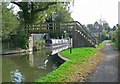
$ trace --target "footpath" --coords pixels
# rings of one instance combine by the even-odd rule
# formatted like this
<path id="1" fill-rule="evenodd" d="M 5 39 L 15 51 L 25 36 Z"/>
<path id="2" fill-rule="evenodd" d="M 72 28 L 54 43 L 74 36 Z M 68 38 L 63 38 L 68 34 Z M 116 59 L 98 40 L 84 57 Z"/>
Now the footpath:
<path id="1" fill-rule="evenodd" d="M 88 80 L 88 82 L 118 82 L 118 70 L 119 72 L 118 67 L 118 51 L 116 50 L 111 46 L 109 41 L 106 41 L 105 54 L 105 58 L 102 62 L 97 68 L 94 73 L 92 73 Z"/>

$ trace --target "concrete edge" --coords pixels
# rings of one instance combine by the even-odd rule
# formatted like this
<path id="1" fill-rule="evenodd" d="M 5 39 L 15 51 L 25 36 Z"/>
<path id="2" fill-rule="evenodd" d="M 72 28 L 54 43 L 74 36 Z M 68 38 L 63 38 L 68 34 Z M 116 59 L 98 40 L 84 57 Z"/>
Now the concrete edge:
<path id="1" fill-rule="evenodd" d="M 23 53 L 32 52 L 32 50 L 28 50 L 30 49 L 26 50 L 16 50 L 3 52 L 0 52 L 0 55 L 5 55 L 14 54 Z"/>
<path id="2" fill-rule="evenodd" d="M 59 52 L 58 54 L 58 57 L 62 60 L 66 62 L 66 61 L 71 60 L 67 58 L 62 56 Z"/>

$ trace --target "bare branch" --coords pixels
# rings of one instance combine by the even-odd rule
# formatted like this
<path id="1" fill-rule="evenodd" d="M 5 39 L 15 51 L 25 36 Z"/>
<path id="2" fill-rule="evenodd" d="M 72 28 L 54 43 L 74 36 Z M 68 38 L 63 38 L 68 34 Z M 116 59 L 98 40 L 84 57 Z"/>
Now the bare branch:
<path id="1" fill-rule="evenodd" d="M 22 5 L 20 3 L 22 2 L 10 2 L 18 6 L 20 6 L 18 7 L 22 9 Z"/>

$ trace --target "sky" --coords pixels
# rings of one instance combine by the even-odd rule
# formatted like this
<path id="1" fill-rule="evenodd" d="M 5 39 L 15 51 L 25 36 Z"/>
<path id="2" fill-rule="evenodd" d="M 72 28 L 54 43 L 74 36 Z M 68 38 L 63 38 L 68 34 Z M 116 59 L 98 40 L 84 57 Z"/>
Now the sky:
<path id="1" fill-rule="evenodd" d="M 118 3 L 120 0 L 75 0 L 74 5 L 71 9 L 72 10 L 72 14 L 71 14 L 74 20 L 78 21 L 82 24 L 92 24 L 96 21 L 99 21 L 100 19 L 105 20 L 108 24 L 109 22 L 110 27 L 112 27 L 117 24 L 118 24 Z"/>

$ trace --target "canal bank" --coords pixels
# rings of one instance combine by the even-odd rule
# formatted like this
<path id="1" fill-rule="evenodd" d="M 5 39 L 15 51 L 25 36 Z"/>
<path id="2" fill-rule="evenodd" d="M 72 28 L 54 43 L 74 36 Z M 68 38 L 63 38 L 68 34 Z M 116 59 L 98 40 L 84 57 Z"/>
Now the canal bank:
<path id="1" fill-rule="evenodd" d="M 62 53 L 62 56 L 67 57 L 71 60 L 66 61 L 64 64 L 63 64 L 57 69 L 54 71 L 50 72 L 47 76 L 42 78 L 43 79 L 34 80 L 37 82 L 78 82 L 83 81 L 85 77 L 92 72 L 94 68 L 91 67 L 95 67 L 98 63 L 99 65 L 99 61 L 103 59 L 100 57 L 103 57 L 99 54 L 96 54 L 100 49 L 104 47 L 105 42 L 104 42 L 101 44 L 96 48 L 79 48 L 81 49 L 78 48 L 76 53 L 76 49 L 73 49 L 73 52 L 75 53 L 70 54 L 69 52 L 69 48 L 67 51 L 66 49 L 63 55 Z M 89 65 L 90 67 L 87 66 Z M 79 54 L 78 52 L 79 50 Z M 66 52 L 68 53 L 65 53 Z M 76 78 L 77 77 L 79 78 Z"/>
<path id="2" fill-rule="evenodd" d="M 62 63 L 63 64 L 65 62 L 71 60 L 63 56 L 59 53 L 57 53 L 57 58 L 58 62 Z"/>
<path id="3" fill-rule="evenodd" d="M 29 50 L 19 49 L 21 50 L 9 50 L 0 52 L 0 55 L 6 55 L 15 54 L 24 53 L 33 52 Z"/>

